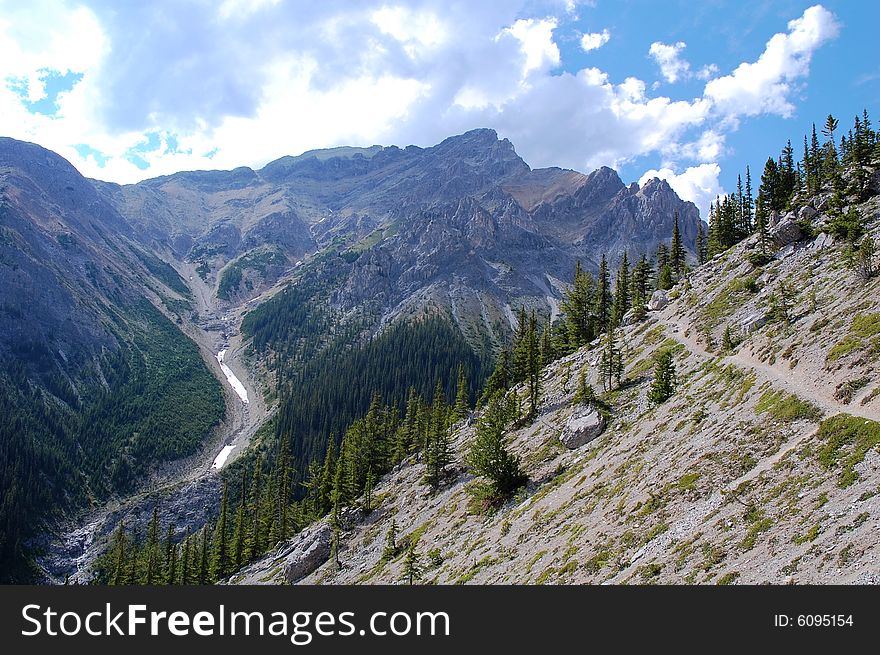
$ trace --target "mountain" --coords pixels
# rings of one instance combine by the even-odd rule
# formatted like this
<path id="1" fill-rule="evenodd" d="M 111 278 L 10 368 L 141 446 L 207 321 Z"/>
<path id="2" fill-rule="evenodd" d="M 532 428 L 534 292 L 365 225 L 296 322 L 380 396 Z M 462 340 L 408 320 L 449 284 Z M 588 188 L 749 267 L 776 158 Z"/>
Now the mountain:
<path id="1" fill-rule="evenodd" d="M 333 148 L 280 159 L 258 169 L 183 172 L 126 186 L 85 179 L 63 158 L 36 145 L 0 139 L 0 356 L 4 406 L 0 458 L 4 496 L 3 579 L 28 579 L 29 552 L 47 550 L 52 575 L 62 579 L 83 534 L 82 523 L 99 524 L 105 537 L 120 520 L 139 522 L 157 500 L 145 490 L 194 489 L 177 505 L 206 507 L 177 525 L 196 530 L 210 520 L 219 487 L 211 461 L 222 444 L 242 453 L 255 433 L 286 435 L 296 458 L 292 481 L 298 490 L 310 461 L 325 450 L 328 431 L 341 434 L 352 419 L 365 412 L 374 394 L 400 404 L 411 386 L 426 396 L 438 378 L 450 394 L 459 363 L 474 394 L 486 377 L 495 355 L 519 325 L 515 315 L 520 306 L 554 318 L 577 261 L 593 271 L 604 253 L 614 267 L 626 250 L 632 259 L 669 239 L 677 212 L 685 246 L 693 252 L 699 217 L 693 204 L 681 201 L 662 180 L 627 186 L 607 167 L 587 175 L 557 168 L 532 170 L 496 132 L 481 128 L 430 147 Z M 251 400 L 246 405 L 232 392 L 215 356 L 223 350 Z M 106 511 L 110 499 L 121 509 Z"/>
<path id="2" fill-rule="evenodd" d="M 841 237 L 840 214 L 828 193 L 797 201 L 800 210 L 774 215 L 767 245 L 755 234 L 710 259 L 668 292 L 657 291 L 645 320 L 624 325 L 617 334 L 624 364 L 621 382 L 605 393 L 600 363 L 608 347 L 605 336 L 540 370 L 541 401 L 536 420 L 508 420 L 504 444 L 519 460 L 529 483 L 495 504 L 468 456 L 488 410 L 481 409 L 450 427 L 454 454 L 444 483 L 434 490 L 425 482 L 424 454 L 420 451 L 403 460 L 371 488 L 372 503 L 362 495 L 339 513 L 338 563 L 331 555 L 332 515 L 319 520 L 229 578 L 233 584 L 405 584 L 408 547 L 416 551 L 423 584 L 877 584 L 876 545 L 880 519 L 880 277 L 874 250 L 857 267 L 852 243 Z M 850 197 L 846 224 L 859 226 L 861 245 L 880 239 L 880 196 L 863 201 Z M 659 355 L 670 356 L 677 382 L 667 400 L 652 401 Z M 579 371 L 596 392 L 598 401 L 577 401 Z M 525 406 L 530 390 L 524 382 L 508 392 Z"/>
<path id="3" fill-rule="evenodd" d="M 627 249 L 632 257 L 653 250 L 671 234 L 673 213 L 678 212 L 685 245 L 693 250 L 699 216 L 694 204 L 682 202 L 665 181 L 652 180 L 643 187 L 625 186 L 615 172 L 605 167 L 589 175 L 561 169 L 530 169 L 507 139 L 499 140 L 494 130 L 482 129 L 451 138 L 431 148 L 405 147 L 340 148 L 281 158 L 256 171 L 244 168 L 221 172 L 181 173 L 128 186 L 97 184 L 100 194 L 135 225 L 140 239 L 161 253 L 191 263 L 221 298 L 233 302 L 256 297 L 290 272 L 295 263 L 333 254 L 346 273 L 330 302 L 345 312 L 368 303 L 384 318 L 398 316 L 430 300 L 450 310 L 461 325 L 482 314 L 479 330 L 499 338 L 494 322 L 500 318 L 509 325 L 510 307 L 523 303 L 544 313 L 554 310 L 564 282 L 569 279 L 577 258 L 593 270 L 604 252 L 614 265 Z"/>
<path id="4" fill-rule="evenodd" d="M 43 531 L 48 519 L 57 520 L 84 506 L 136 488 L 161 462 L 196 453 L 223 415 L 223 394 L 196 347 L 177 327 L 192 304 L 191 292 L 174 268 L 137 243 L 133 227 L 63 158 L 38 146 L 0 138 L 0 398 L 0 486 L 1 492 L 0 579 L 27 579 L 26 542 Z M 189 398 L 189 407 L 180 407 L 179 398 Z"/>

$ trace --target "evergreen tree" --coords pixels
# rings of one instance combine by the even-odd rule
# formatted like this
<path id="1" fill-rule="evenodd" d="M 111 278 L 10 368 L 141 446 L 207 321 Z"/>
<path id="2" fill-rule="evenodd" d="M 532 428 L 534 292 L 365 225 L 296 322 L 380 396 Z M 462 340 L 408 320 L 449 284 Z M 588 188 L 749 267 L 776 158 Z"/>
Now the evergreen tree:
<path id="1" fill-rule="evenodd" d="M 730 326 L 729 324 L 725 326 L 725 330 L 723 335 L 722 346 L 722 350 L 725 352 L 731 352 L 735 346 Z"/>
<path id="2" fill-rule="evenodd" d="M 164 584 L 168 585 L 172 585 L 176 584 L 177 578 L 177 548 L 174 539 L 174 527 L 170 522 L 167 527 L 165 545 L 165 567 Z"/>
<path id="3" fill-rule="evenodd" d="M 617 343 L 617 337 L 616 330 L 611 329 L 605 335 L 602 353 L 600 358 L 599 369 L 605 391 L 611 391 L 614 387 L 615 379 L 619 382 L 623 373 L 623 362 L 622 355 Z"/>
<path id="4" fill-rule="evenodd" d="M 647 256 L 643 254 L 633 271 L 632 278 L 631 302 L 634 310 L 634 321 L 640 321 L 645 318 L 647 311 L 646 305 L 649 299 L 652 283 L 651 279 L 654 274 Z"/>
<path id="5" fill-rule="evenodd" d="M 200 549 L 198 574 L 197 581 L 200 586 L 211 582 L 209 559 L 209 550 L 210 546 L 208 532 L 208 525 L 202 527 L 199 547 Z"/>
<path id="6" fill-rule="evenodd" d="M 578 385 L 575 395 L 572 400 L 573 404 L 586 405 L 594 404 L 596 398 L 593 388 L 586 380 L 586 370 L 583 366 L 579 372 Z"/>
<path id="7" fill-rule="evenodd" d="M 540 379 L 541 365 L 537 332 L 537 320 L 534 310 L 530 316 L 527 334 L 527 375 L 529 399 L 529 411 L 527 416 L 529 420 L 533 420 L 537 416 L 541 390 Z"/>
<path id="8" fill-rule="evenodd" d="M 602 254 L 596 285 L 595 313 L 598 332 L 602 333 L 608 330 L 611 322 L 612 298 L 610 284 L 610 277 L 606 255 Z"/>
<path id="9" fill-rule="evenodd" d="M 147 530 L 147 538 L 144 550 L 144 574 L 141 582 L 147 585 L 152 585 L 157 583 L 160 579 L 160 575 L 159 564 L 160 560 L 159 553 L 159 528 L 158 507 L 154 507 L 152 517 Z"/>
<path id="10" fill-rule="evenodd" d="M 618 325 L 622 324 L 623 317 L 629 310 L 631 306 L 631 280 L 630 269 L 627 252 L 624 251 L 615 282 L 615 289 L 612 314 L 613 316 L 613 324 Z"/>
<path id="11" fill-rule="evenodd" d="M 214 548 L 211 561 L 211 574 L 214 579 L 222 579 L 226 577 L 230 571 L 230 563 L 228 537 L 228 516 L 229 512 L 228 503 L 228 483 L 224 481 L 221 499 L 220 511 L 215 528 L 213 543 Z"/>
<path id="12" fill-rule="evenodd" d="M 113 571 L 110 580 L 110 585 L 124 585 L 129 582 L 127 573 L 129 553 L 124 524 L 124 521 L 120 521 L 114 534 L 113 545 L 112 549 L 113 555 Z"/>
<path id="13" fill-rule="evenodd" d="M 674 285 L 673 273 L 670 264 L 666 264 L 659 272 L 657 285 L 658 289 L 663 290 L 671 289 Z"/>
<path id="14" fill-rule="evenodd" d="M 874 241 L 869 234 L 863 237 L 858 250 L 857 261 L 857 271 L 859 276 L 863 283 L 867 283 L 877 272 L 874 262 L 876 248 Z"/>
<path id="15" fill-rule="evenodd" d="M 425 480 L 431 487 L 436 489 L 442 481 L 445 467 L 452 461 L 452 451 L 450 446 L 446 420 L 446 407 L 442 384 L 438 378 L 436 385 L 432 405 L 430 435 L 426 450 L 426 462 L 427 468 Z"/>
<path id="16" fill-rule="evenodd" d="M 571 353 L 578 348 L 592 341 L 596 335 L 596 323 L 594 309 L 596 302 L 596 282 L 592 275 L 582 269 L 580 261 L 576 263 L 573 283 L 566 293 L 561 304 L 561 308 L 565 319 L 566 332 L 568 339 L 568 349 Z M 498 389 L 491 389 L 493 393 Z"/>
<path id="17" fill-rule="evenodd" d="M 746 169 L 745 191 L 743 197 L 743 229 L 744 235 L 752 234 L 753 229 L 753 214 L 754 204 L 750 171 L 749 165 Z"/>
<path id="18" fill-rule="evenodd" d="M 507 391 L 510 387 L 512 383 L 510 371 L 511 361 L 511 356 L 510 351 L 506 349 L 502 349 L 497 358 L 493 372 L 487 380 L 484 386 L 484 390 L 480 400 L 481 404 L 487 402 L 489 398 L 497 392 L 502 391 Z"/>
<path id="19" fill-rule="evenodd" d="M 496 496 L 505 497 L 524 484 L 526 479 L 517 457 L 509 452 L 506 441 L 505 431 L 512 413 L 509 401 L 499 394 L 493 397 L 477 423 L 476 436 L 467 455 L 467 463 L 475 474 L 488 479 Z"/>
<path id="20" fill-rule="evenodd" d="M 459 364 L 456 399 L 453 411 L 454 420 L 459 421 L 463 420 L 469 416 L 470 412 L 469 393 L 467 385 L 467 381 L 463 364 Z"/>
<path id="21" fill-rule="evenodd" d="M 410 537 L 409 544 L 403 570 L 403 579 L 410 585 L 414 585 L 421 577 L 420 555 L 417 551 L 418 539 L 414 537 Z"/>
<path id="22" fill-rule="evenodd" d="M 685 272 L 686 264 L 686 252 L 681 237 L 679 226 L 679 217 L 676 209 L 674 216 L 673 230 L 670 251 L 670 264 L 676 280 L 680 280 Z"/>
<path id="23" fill-rule="evenodd" d="M 708 255 L 708 246 L 702 219 L 698 223 L 698 231 L 696 241 L 696 246 L 698 261 L 699 265 L 706 262 Z"/>
<path id="24" fill-rule="evenodd" d="M 258 455 L 257 459 L 254 466 L 254 471 L 250 488 L 250 498 L 249 511 L 252 524 L 249 534 L 248 549 L 248 560 L 251 561 L 255 559 L 263 552 L 264 546 L 261 516 L 262 501 L 261 496 L 262 471 L 263 463 L 262 457 Z"/>
<path id="25" fill-rule="evenodd" d="M 386 539 L 382 557 L 385 560 L 391 560 L 397 552 L 397 526 L 395 518 L 392 518 L 389 528 L 386 534 Z"/>
<path id="26" fill-rule="evenodd" d="M 656 358 L 654 374 L 654 380 L 648 394 L 649 401 L 655 404 L 660 404 L 664 402 L 675 393 L 676 381 L 676 373 L 671 350 L 667 349 L 662 349 Z"/>

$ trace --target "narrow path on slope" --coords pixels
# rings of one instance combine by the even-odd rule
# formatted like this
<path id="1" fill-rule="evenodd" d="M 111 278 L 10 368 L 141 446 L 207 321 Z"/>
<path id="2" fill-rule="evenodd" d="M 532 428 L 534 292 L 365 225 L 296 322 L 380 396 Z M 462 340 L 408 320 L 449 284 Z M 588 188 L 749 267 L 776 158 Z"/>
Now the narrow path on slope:
<path id="1" fill-rule="evenodd" d="M 801 398 L 811 401 L 828 415 L 839 413 L 845 413 L 880 422 L 880 410 L 867 407 L 844 404 L 826 395 L 809 383 L 796 371 L 781 372 L 776 368 L 758 360 L 748 353 L 739 351 L 720 358 L 724 362 L 732 363 L 753 371 L 766 380 Z M 694 353 L 706 359 L 714 359 L 720 357 L 709 352 L 691 336 L 692 326 L 674 318 L 660 314 L 657 319 L 666 328 L 670 336 L 689 348 Z"/>

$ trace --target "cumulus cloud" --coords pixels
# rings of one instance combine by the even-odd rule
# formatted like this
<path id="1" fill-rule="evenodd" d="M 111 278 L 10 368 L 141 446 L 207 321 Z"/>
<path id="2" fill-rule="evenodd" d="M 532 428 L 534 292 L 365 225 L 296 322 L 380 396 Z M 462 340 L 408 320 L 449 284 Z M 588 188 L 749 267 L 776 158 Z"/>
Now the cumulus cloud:
<path id="1" fill-rule="evenodd" d="M 641 186 L 654 177 L 666 180 L 676 193 L 684 200 L 693 202 L 699 208 L 701 216 L 705 219 L 708 215 L 709 206 L 717 196 L 724 196 L 725 192 L 719 182 L 721 170 L 717 163 L 707 163 L 688 168 L 679 174 L 668 168 L 654 169 L 645 172 L 638 182 Z"/>
<path id="2" fill-rule="evenodd" d="M 714 102 L 718 110 L 732 117 L 740 115 L 752 116 L 763 113 L 777 114 L 784 117 L 791 117 L 794 107 L 789 98 L 795 82 L 807 75 L 812 56 L 815 50 L 827 41 L 838 36 L 840 26 L 833 14 L 819 4 L 805 10 L 802 16 L 789 22 L 787 33 L 777 33 L 767 43 L 764 51 L 756 62 L 740 64 L 731 74 L 708 81 L 705 90 L 705 96 Z"/>
<path id="3" fill-rule="evenodd" d="M 608 29 L 604 29 L 600 32 L 594 33 L 587 33 L 582 36 L 580 41 L 581 47 L 584 51 L 589 51 L 597 49 L 608 43 L 611 37 L 610 33 Z"/>
<path id="4" fill-rule="evenodd" d="M 791 89 L 774 86 L 804 77 L 812 51 L 837 32 L 833 16 L 820 7 L 811 8 L 771 40 L 760 59 L 720 78 L 711 66 L 694 73 L 680 55 L 685 44 L 653 44 L 653 55 L 667 81 L 684 77 L 712 77 L 701 96 L 683 99 L 654 94 L 638 77 L 615 78 L 597 67 L 566 70 L 558 42 L 579 3 L 550 0 L 539 7 L 531 0 L 460 4 L 437 0 L 326 0 L 320 3 L 286 3 L 273 0 L 228 0 L 219 5 L 158 0 L 121 6 L 110 0 L 87 0 L 88 6 L 35 0 L 24 11 L 5 5 L 0 20 L 0 90 L 0 122 L 11 136 L 39 142 L 65 155 L 87 175 L 126 183 L 183 169 L 258 166 L 283 155 L 334 145 L 413 144 L 427 146 L 470 128 L 488 126 L 511 139 L 524 159 L 535 167 L 557 165 L 586 171 L 601 165 L 620 166 L 647 155 L 659 155 L 663 168 L 687 194 L 712 188 L 710 174 L 725 151 L 725 129 L 716 119 L 781 107 L 780 102 L 738 109 L 733 88 L 752 83 L 758 69 L 763 85 L 787 99 Z M 28 112 L 25 100 L 36 101 L 47 95 L 45 71 L 72 72 L 82 76 L 72 88 L 58 95 L 52 117 Z M 583 36 L 580 46 L 599 47 L 611 37 L 607 30 Z"/>
<path id="5" fill-rule="evenodd" d="M 683 41 L 679 41 L 678 43 L 668 44 L 655 41 L 648 50 L 648 54 L 657 64 L 660 68 L 660 73 L 667 82 L 673 83 L 690 75 L 691 66 L 687 61 L 681 58 L 681 51 L 685 49 L 688 45 Z"/>

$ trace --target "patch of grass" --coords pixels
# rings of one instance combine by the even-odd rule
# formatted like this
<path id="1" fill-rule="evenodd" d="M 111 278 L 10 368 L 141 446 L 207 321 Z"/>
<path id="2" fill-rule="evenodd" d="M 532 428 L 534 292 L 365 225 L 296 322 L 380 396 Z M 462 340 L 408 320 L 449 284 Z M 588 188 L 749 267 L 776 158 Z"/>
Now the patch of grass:
<path id="1" fill-rule="evenodd" d="M 720 586 L 724 586 L 731 585 L 736 579 L 740 577 L 740 573 L 736 571 L 732 571 L 724 575 L 719 578 L 716 584 Z"/>
<path id="2" fill-rule="evenodd" d="M 738 546 L 743 550 L 747 551 L 753 548 L 760 534 L 770 529 L 773 524 L 773 520 L 765 515 L 762 509 L 753 504 L 751 504 L 744 517 L 749 526 L 745 536 Z"/>
<path id="3" fill-rule="evenodd" d="M 639 574 L 643 581 L 650 581 L 659 576 L 663 569 L 663 565 L 658 563 L 650 563 L 639 568 Z"/>
<path id="4" fill-rule="evenodd" d="M 596 574 L 602 569 L 606 567 L 614 555 L 614 552 L 609 545 L 605 545 L 598 548 L 597 552 L 585 564 L 586 571 L 591 574 Z"/>
<path id="5" fill-rule="evenodd" d="M 826 469 L 840 469 L 838 483 L 839 487 L 848 487 L 860 478 L 854 467 L 863 461 L 865 454 L 880 443 L 880 423 L 866 419 L 845 414 L 838 414 L 821 422 L 817 436 L 825 443 L 818 449 L 817 456 L 820 463 Z"/>
<path id="6" fill-rule="evenodd" d="M 851 329 L 851 333 L 859 337 L 865 338 L 869 338 L 880 334 L 880 313 L 872 313 L 870 314 L 864 314 L 856 315 L 853 319 Z"/>
<path id="7" fill-rule="evenodd" d="M 480 560 L 474 563 L 471 568 L 459 577 L 454 584 L 458 585 L 467 583 L 481 570 L 496 563 L 497 559 L 487 555 Z"/>
<path id="8" fill-rule="evenodd" d="M 795 396 L 781 391 L 767 391 L 760 398 L 755 408 L 756 415 L 767 413 L 773 418 L 781 422 L 790 422 L 798 420 L 804 420 L 817 421 L 821 419 L 822 411 L 814 405 Z"/>
<path id="9" fill-rule="evenodd" d="M 796 535 L 792 538 L 792 542 L 798 545 L 814 541 L 820 532 L 820 525 L 817 521 L 808 531 L 801 535 Z"/>
<path id="10" fill-rule="evenodd" d="M 676 482 L 674 486 L 677 489 L 681 491 L 690 491 L 695 489 L 697 480 L 701 477 L 701 472 L 693 472 L 682 475 Z"/>
<path id="11" fill-rule="evenodd" d="M 864 344 L 861 339 L 853 336 L 846 336 L 832 347 L 826 355 L 826 362 L 833 362 L 843 358 L 853 352 L 862 349 Z"/>

